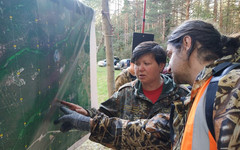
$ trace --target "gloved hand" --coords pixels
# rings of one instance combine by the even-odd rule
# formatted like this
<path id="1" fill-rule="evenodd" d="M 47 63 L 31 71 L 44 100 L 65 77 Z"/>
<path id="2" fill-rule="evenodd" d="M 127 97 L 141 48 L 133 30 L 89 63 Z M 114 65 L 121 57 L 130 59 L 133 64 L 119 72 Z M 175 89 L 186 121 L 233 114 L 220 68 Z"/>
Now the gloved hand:
<path id="1" fill-rule="evenodd" d="M 55 119 L 54 124 L 57 124 L 61 122 L 64 123 L 61 126 L 60 131 L 62 132 L 66 132 L 74 128 L 85 131 L 89 131 L 90 129 L 90 117 L 85 116 L 80 114 L 65 107 L 62 107 L 61 105 L 60 110 L 66 115 L 64 115 L 56 120 Z"/>

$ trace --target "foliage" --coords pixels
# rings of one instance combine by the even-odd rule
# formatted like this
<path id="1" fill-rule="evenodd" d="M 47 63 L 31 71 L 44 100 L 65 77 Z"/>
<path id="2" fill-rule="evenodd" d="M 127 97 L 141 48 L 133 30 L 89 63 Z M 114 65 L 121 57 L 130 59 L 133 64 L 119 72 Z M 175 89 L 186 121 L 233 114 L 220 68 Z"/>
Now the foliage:
<path id="1" fill-rule="evenodd" d="M 168 36 L 172 29 L 181 23 L 186 20 L 188 14 L 190 19 L 201 19 L 206 20 L 212 22 L 223 34 L 227 34 L 235 33 L 240 31 L 240 0 L 189 0 L 190 3 L 188 5 L 187 0 L 147 0 L 146 6 L 146 10 L 145 33 L 149 33 L 154 34 L 156 43 L 157 42 L 165 48 L 166 41 Z M 126 58 L 130 58 L 132 50 L 132 36 L 134 32 L 142 32 L 143 12 L 143 0 L 111 0 L 109 1 L 111 8 L 110 7 L 111 15 L 111 23 L 113 27 L 113 51 L 114 55 L 120 57 L 121 59 Z M 101 0 L 82 0 L 85 4 L 91 7 L 95 10 L 96 14 L 96 31 L 98 51 L 98 58 L 103 58 L 104 43 L 102 31 L 101 16 Z M 214 7 L 217 10 L 214 14 Z M 189 11 L 186 10 L 189 6 Z"/>

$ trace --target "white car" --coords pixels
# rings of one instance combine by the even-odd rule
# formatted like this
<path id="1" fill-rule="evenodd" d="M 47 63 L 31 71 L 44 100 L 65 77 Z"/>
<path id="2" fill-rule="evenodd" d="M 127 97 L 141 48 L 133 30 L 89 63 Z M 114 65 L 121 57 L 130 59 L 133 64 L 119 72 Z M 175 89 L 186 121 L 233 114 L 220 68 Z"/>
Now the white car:
<path id="1" fill-rule="evenodd" d="M 99 61 L 98 62 L 98 66 L 103 67 L 107 66 L 106 65 L 106 59 L 103 60 Z"/>
<path id="2" fill-rule="evenodd" d="M 105 58 L 104 60 L 98 61 L 98 66 L 103 67 L 105 67 L 107 63 Z M 116 56 L 114 56 L 114 66 L 121 60 Z"/>

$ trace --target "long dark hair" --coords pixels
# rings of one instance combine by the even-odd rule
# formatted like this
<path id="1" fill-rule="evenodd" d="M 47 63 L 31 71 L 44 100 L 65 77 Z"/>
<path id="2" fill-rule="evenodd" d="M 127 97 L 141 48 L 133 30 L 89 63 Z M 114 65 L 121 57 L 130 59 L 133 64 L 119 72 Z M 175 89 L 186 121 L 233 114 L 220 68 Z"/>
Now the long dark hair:
<path id="1" fill-rule="evenodd" d="M 196 47 L 196 43 L 198 42 L 202 45 L 201 46 L 198 50 L 198 55 L 202 56 L 205 62 L 206 61 L 215 60 L 221 57 L 237 53 L 237 49 L 238 50 L 240 46 L 239 35 L 235 37 L 228 37 L 219 33 L 217 29 L 215 29 L 213 25 L 209 23 L 199 20 L 188 20 L 175 29 L 172 33 L 168 38 L 168 44 L 172 45 L 179 50 L 180 50 L 182 45 L 183 39 L 187 35 L 191 37 L 192 41 L 192 44 L 189 51 L 188 52 L 188 58 L 189 58 L 191 54 Z"/>

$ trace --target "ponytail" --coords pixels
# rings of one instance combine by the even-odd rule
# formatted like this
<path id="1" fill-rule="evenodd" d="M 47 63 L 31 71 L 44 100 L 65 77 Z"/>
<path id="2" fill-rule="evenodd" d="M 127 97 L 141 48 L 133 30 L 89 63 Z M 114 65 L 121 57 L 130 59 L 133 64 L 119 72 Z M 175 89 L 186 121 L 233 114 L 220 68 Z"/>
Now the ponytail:
<path id="1" fill-rule="evenodd" d="M 239 33 L 235 35 L 233 35 L 229 37 L 222 35 L 221 37 L 221 41 L 220 39 L 221 43 L 220 44 L 222 48 L 222 54 L 223 56 L 230 55 L 237 53 L 238 50 L 240 46 L 240 33 Z"/>

